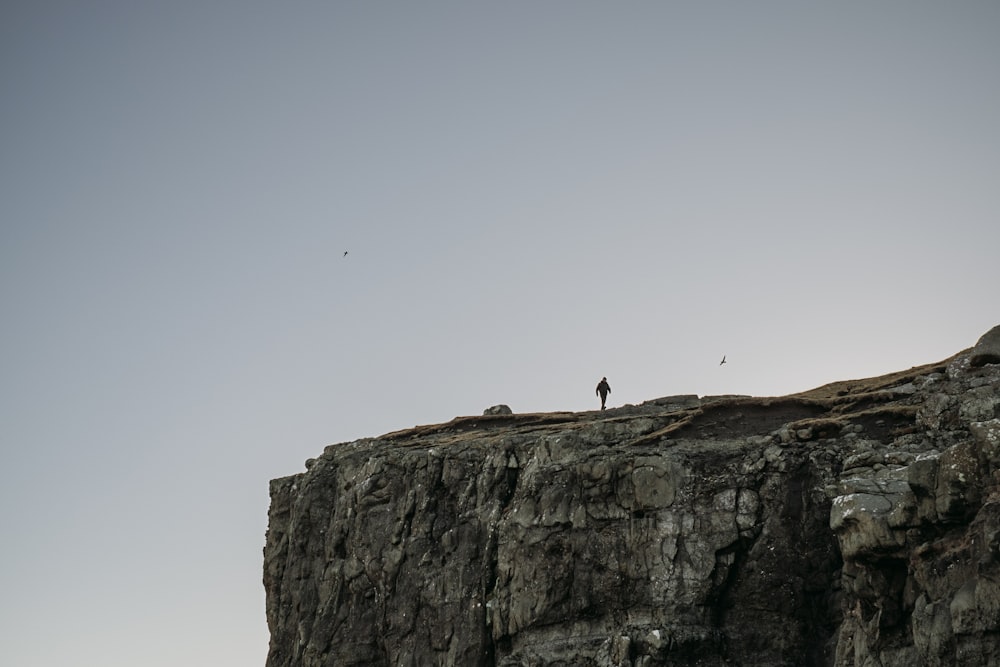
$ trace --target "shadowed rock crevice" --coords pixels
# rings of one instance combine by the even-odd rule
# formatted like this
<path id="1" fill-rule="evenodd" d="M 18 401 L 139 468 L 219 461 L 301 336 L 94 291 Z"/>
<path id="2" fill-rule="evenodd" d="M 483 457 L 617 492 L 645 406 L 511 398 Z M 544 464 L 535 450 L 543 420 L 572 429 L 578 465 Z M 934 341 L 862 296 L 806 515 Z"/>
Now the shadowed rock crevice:
<path id="1" fill-rule="evenodd" d="M 329 447 L 300 474 L 272 481 L 264 575 L 271 642 L 267 667 L 326 667 L 332 665 L 584 665 L 618 667 L 769 665 L 842 667 L 1000 664 L 1000 365 L 990 362 L 988 341 L 951 359 L 876 378 L 838 382 L 785 398 L 669 396 L 637 405 L 583 413 L 508 414 L 506 409 Z"/>

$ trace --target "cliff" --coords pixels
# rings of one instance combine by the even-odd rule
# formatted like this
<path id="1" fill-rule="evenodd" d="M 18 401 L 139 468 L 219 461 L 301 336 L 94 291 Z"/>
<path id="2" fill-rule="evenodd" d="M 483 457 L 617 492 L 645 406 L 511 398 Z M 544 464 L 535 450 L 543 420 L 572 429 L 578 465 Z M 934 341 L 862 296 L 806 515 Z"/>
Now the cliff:
<path id="1" fill-rule="evenodd" d="M 995 327 L 973 348 L 944 361 L 877 378 L 847 381 L 780 398 L 674 396 L 597 413 L 487 414 L 328 447 L 299 475 L 273 480 L 263 572 L 271 641 L 267 667 L 374 665 L 586 665 L 648 667 L 656 665 L 834 665 L 838 666 L 1000 665 L 1000 327 Z"/>

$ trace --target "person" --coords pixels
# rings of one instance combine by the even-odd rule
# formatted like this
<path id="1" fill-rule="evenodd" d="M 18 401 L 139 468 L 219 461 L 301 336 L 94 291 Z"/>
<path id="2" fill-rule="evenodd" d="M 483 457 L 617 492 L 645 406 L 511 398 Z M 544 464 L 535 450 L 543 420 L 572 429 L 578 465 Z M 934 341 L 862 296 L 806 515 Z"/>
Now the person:
<path id="1" fill-rule="evenodd" d="M 610 385 L 609 385 L 605 376 L 599 383 L 596 388 L 596 393 L 600 396 L 601 400 L 601 410 L 605 409 L 606 400 L 607 396 L 611 391 Z"/>

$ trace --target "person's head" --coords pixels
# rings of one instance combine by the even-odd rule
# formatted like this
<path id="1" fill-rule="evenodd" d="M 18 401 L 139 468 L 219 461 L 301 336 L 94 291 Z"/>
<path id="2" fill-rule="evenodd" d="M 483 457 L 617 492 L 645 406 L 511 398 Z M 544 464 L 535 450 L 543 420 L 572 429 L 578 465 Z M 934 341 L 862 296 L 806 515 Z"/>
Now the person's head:
<path id="1" fill-rule="evenodd" d="M 606 377 L 602 377 L 602 381 L 606 381 Z"/>

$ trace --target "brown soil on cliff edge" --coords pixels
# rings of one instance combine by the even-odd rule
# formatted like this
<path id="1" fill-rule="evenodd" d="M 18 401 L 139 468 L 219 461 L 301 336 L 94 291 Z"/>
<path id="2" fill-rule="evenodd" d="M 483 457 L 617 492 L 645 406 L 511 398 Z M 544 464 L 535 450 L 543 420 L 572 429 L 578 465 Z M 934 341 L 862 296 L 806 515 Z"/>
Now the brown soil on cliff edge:
<path id="1" fill-rule="evenodd" d="M 815 399 L 842 399 L 853 396 L 857 397 L 907 384 L 920 377 L 938 373 L 944 373 L 949 365 L 958 357 L 969 352 L 970 348 L 939 362 L 913 367 L 911 369 L 865 379 L 838 381 L 792 395 L 791 396 Z"/>
<path id="2" fill-rule="evenodd" d="M 885 441 L 913 426 L 916 408 L 905 403 L 914 390 L 895 391 L 924 376 L 945 372 L 947 366 L 966 350 L 944 360 L 876 377 L 834 382 L 809 390 L 781 397 L 733 397 L 703 398 L 700 406 L 683 409 L 659 408 L 657 398 L 638 406 L 624 406 L 603 411 L 536 413 L 458 417 L 446 423 L 419 426 L 385 434 L 379 439 L 421 442 L 428 435 L 437 436 L 439 445 L 446 445 L 450 435 L 460 438 L 473 430 L 484 433 L 498 429 L 537 430 L 562 429 L 597 421 L 621 421 L 643 416 L 656 417 L 666 421 L 661 428 L 624 444 L 635 445 L 676 438 L 705 439 L 724 439 L 769 434 L 785 426 L 800 440 L 835 437 L 849 424 L 861 424 L 872 437 Z"/>
<path id="3" fill-rule="evenodd" d="M 835 437 L 848 425 L 859 424 L 873 438 L 885 441 L 913 427 L 917 408 L 907 403 L 914 390 L 901 389 L 918 378 L 936 373 L 944 373 L 948 365 L 963 352 L 942 361 L 871 378 L 835 382 L 802 392 L 781 397 L 745 397 L 721 399 L 703 404 L 675 423 L 642 439 L 646 441 L 662 438 L 722 438 L 769 434 L 785 426 L 796 440 L 808 440 Z"/>

